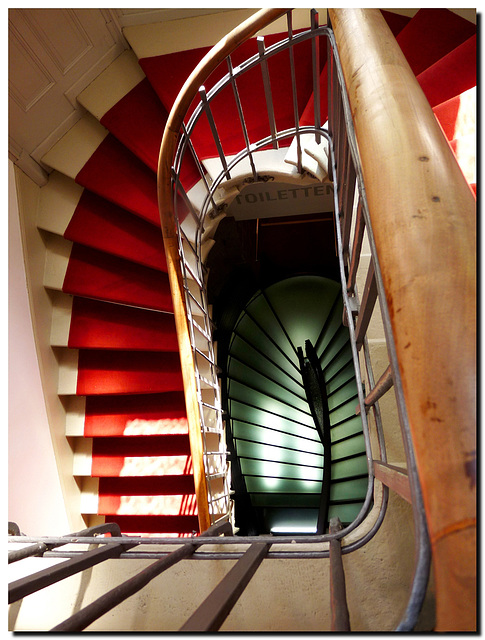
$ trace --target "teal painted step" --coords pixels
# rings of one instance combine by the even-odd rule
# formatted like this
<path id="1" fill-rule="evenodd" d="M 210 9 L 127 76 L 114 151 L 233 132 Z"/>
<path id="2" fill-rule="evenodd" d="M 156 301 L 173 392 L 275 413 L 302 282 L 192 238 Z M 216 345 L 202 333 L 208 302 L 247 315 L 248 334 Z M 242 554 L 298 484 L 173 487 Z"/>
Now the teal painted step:
<path id="1" fill-rule="evenodd" d="M 286 279 L 253 296 L 235 325 L 229 346 L 226 370 L 226 390 L 230 431 L 237 460 L 236 473 L 240 471 L 260 533 L 315 532 L 322 487 L 324 460 L 324 449 L 314 422 L 303 385 L 297 350 L 309 339 L 315 347 L 324 374 L 331 428 L 332 455 L 329 517 L 338 516 L 345 525 L 351 523 L 361 510 L 368 486 L 368 473 L 361 417 L 355 415 L 358 395 L 347 328 L 342 325 L 342 306 L 340 284 L 319 276 L 299 276 Z"/>

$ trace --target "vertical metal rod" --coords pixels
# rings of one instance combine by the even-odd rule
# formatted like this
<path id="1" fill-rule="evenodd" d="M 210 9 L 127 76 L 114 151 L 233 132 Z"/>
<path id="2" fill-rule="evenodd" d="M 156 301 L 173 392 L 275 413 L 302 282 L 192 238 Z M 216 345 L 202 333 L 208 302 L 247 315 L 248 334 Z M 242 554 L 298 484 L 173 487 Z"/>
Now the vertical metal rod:
<path id="1" fill-rule="evenodd" d="M 292 92 L 295 127 L 295 132 L 297 151 L 297 169 L 298 173 L 302 174 L 302 154 L 299 121 L 298 101 L 297 94 L 296 78 L 293 45 L 291 45 L 288 50 L 289 51 L 291 80 L 292 86 Z M 293 37 L 292 18 L 292 13 L 290 10 L 287 14 L 288 36 L 291 43 Z"/>
<path id="2" fill-rule="evenodd" d="M 276 126 L 272 96 L 270 79 L 268 65 L 267 61 L 264 57 L 265 53 L 264 37 L 258 35 L 257 39 L 258 51 L 261 58 L 261 68 L 265 95 L 267 107 L 270 130 L 273 143 L 273 148 L 278 149 L 278 143 L 276 139 Z"/>
<path id="3" fill-rule="evenodd" d="M 241 103 L 236 81 L 233 74 L 232 62 L 230 56 L 228 56 L 227 61 L 228 68 L 239 117 L 245 141 L 246 148 L 253 176 L 254 181 L 257 182 L 257 174 L 254 162 L 253 156 L 250 150 L 250 143 Z"/>
<path id="4" fill-rule="evenodd" d="M 320 49 L 318 36 L 313 35 L 312 40 L 312 59 L 313 81 L 314 113 L 315 129 L 315 140 L 318 145 L 321 139 L 320 130 L 321 126 L 320 105 Z M 315 9 L 311 9 L 311 30 L 314 31 L 319 28 L 318 13 Z"/>
<path id="5" fill-rule="evenodd" d="M 173 174 L 172 177 L 174 182 L 174 186 L 175 192 L 180 194 L 198 228 L 201 226 L 201 221 L 194 208 L 181 182 L 179 180 L 173 168 L 172 170 Z"/>
<path id="6" fill-rule="evenodd" d="M 136 545 L 136 543 L 128 544 L 124 545 L 116 544 L 107 544 L 101 547 L 87 552 L 78 558 L 72 558 L 53 567 L 49 567 L 34 574 L 25 577 L 11 583 L 8 588 L 8 600 L 9 604 L 17 601 L 35 592 L 82 571 L 98 564 L 106 559 L 118 557 L 125 550 Z"/>
<path id="7" fill-rule="evenodd" d="M 214 211 L 218 208 L 216 204 L 207 179 L 204 168 L 197 154 L 190 138 L 188 134 L 186 129 L 185 124 L 182 124 L 182 129 L 187 141 L 187 145 L 196 164 L 199 173 L 203 181 L 205 188 L 209 195 Z"/>
<path id="8" fill-rule="evenodd" d="M 342 632 L 346 632 L 350 631 L 350 621 L 346 595 L 345 575 L 343 566 L 340 540 L 335 538 L 330 540 L 330 585 L 331 607 L 331 631 Z M 342 525 L 339 518 L 338 517 L 330 519 L 330 534 L 336 533 L 342 529 Z"/>
<path id="9" fill-rule="evenodd" d="M 354 292 L 357 271 L 360 260 L 360 256 L 365 226 L 365 222 L 362 210 L 362 202 L 360 198 L 357 208 L 353 243 L 350 262 L 349 273 L 347 283 L 347 290 L 349 294 Z"/>
<path id="10" fill-rule="evenodd" d="M 327 42 L 327 90 L 328 112 L 328 131 L 333 144 L 335 143 L 334 136 L 335 127 L 334 124 L 334 97 L 335 93 L 334 88 L 334 65 L 333 48 Z M 328 162 L 328 179 L 333 182 L 333 167 L 331 162 Z M 328 16 L 328 23 L 330 26 L 330 21 Z"/>
<path id="11" fill-rule="evenodd" d="M 346 130 L 343 108 L 342 95 L 341 97 L 342 86 L 338 82 L 337 86 L 339 87 L 337 99 L 336 118 L 336 144 L 335 148 L 336 160 L 336 166 L 337 170 L 345 164 L 345 152 L 349 143 Z"/>
<path id="12" fill-rule="evenodd" d="M 270 544 L 266 543 L 253 543 L 246 552 L 188 620 L 181 628 L 180 632 L 213 632 L 218 631 L 254 574 L 269 550 Z"/>
<path id="13" fill-rule="evenodd" d="M 368 408 L 376 403 L 393 385 L 393 381 L 392 372 L 389 364 L 385 372 L 381 376 L 377 382 L 373 387 L 365 399 L 365 407 Z M 358 406 L 356 410 L 356 414 L 360 414 L 360 406 Z"/>
<path id="14" fill-rule="evenodd" d="M 387 454 L 381 413 L 379 405 L 377 401 L 372 408 L 377 429 L 378 445 L 380 457 L 383 462 L 387 462 Z M 366 338 L 365 336 L 363 346 L 363 352 L 366 372 L 369 384 L 371 388 L 375 385 L 375 379 L 369 349 L 367 336 Z"/>
<path id="15" fill-rule="evenodd" d="M 347 137 L 342 130 L 340 133 L 339 140 L 337 141 L 339 148 L 339 154 L 340 158 L 338 158 L 337 171 L 338 199 L 338 208 L 339 218 L 343 216 L 344 212 L 343 210 L 347 184 L 346 178 L 347 174 L 350 151 L 348 145 Z M 345 251 L 345 243 L 344 245 L 344 253 Z"/>
<path id="16" fill-rule="evenodd" d="M 37 542 L 29 546 L 8 553 L 8 563 L 12 563 L 25 558 L 42 554 L 57 547 L 67 544 L 67 542 L 61 542 L 54 544 L 41 542 Z M 109 533 L 113 536 L 121 536 L 119 525 L 115 523 L 104 523 L 73 533 L 69 534 L 69 537 L 84 537 Z M 9 523 L 9 533 L 11 527 L 16 533 L 8 535 L 21 535 L 17 525 L 14 523 Z"/>
<path id="17" fill-rule="evenodd" d="M 356 346 L 359 351 L 362 346 L 364 337 L 366 334 L 367 330 L 377 298 L 377 287 L 375 275 L 374 262 L 372 258 L 371 260 L 367 274 L 367 275 L 356 327 L 355 332 Z"/>
<path id="18" fill-rule="evenodd" d="M 347 169 L 345 179 L 345 186 L 342 205 L 342 211 L 343 215 L 342 222 L 342 238 L 344 254 L 348 258 L 352 216 L 356 190 L 356 174 L 354 165 L 351 154 L 350 147 L 348 150 L 348 160 L 346 164 Z"/>
<path id="19" fill-rule="evenodd" d="M 136 593 L 149 583 L 154 578 L 181 560 L 192 555 L 200 544 L 197 537 L 187 541 L 175 551 L 151 564 L 131 578 L 107 592 L 54 628 L 50 631 L 81 631 L 98 618 L 132 595 Z M 226 522 L 211 527 L 201 534 L 199 538 L 214 535 L 232 535 L 232 526 Z"/>
<path id="20" fill-rule="evenodd" d="M 228 170 L 228 167 L 225 155 L 223 150 L 222 145 L 210 107 L 205 90 L 205 86 L 199 87 L 199 92 L 204 110 L 207 117 L 216 146 L 224 171 L 225 178 L 229 180 L 231 176 Z"/>

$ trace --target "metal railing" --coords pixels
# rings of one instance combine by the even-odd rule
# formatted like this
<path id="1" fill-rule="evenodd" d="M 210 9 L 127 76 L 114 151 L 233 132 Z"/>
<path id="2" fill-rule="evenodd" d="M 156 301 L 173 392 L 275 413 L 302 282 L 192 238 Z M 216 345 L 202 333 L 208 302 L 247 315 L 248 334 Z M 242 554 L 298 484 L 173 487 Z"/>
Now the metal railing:
<path id="1" fill-rule="evenodd" d="M 394 336 L 366 194 L 366 189 L 345 79 L 331 26 L 319 26 L 317 13 L 311 12 L 310 27 L 294 33 L 291 10 L 264 10 L 235 30 L 209 53 L 189 78 L 170 116 L 160 154 L 159 195 L 162 224 L 184 374 L 192 452 L 196 466 L 199 445 L 204 465 L 197 496 L 200 516 L 201 501 L 206 500 L 205 473 L 209 492 L 214 480 L 222 483 L 208 501 L 206 527 L 201 519 L 203 535 L 183 542 L 175 553 L 137 551 L 137 545 L 174 545 L 174 538 L 83 537 L 43 538 L 10 537 L 13 542 L 32 542 L 38 552 L 50 557 L 64 552 L 54 548 L 67 542 L 101 544 L 118 558 L 155 558 L 157 562 L 139 578 L 142 586 L 165 567 L 183 557 L 209 560 L 235 558 L 239 561 L 218 590 L 204 604 L 207 613 L 196 612 L 182 630 L 216 630 L 262 560 L 334 557 L 332 594 L 342 591 L 343 575 L 337 558 L 361 548 L 376 534 L 386 514 L 390 487 L 413 504 L 416 548 L 414 577 L 405 614 L 397 629 L 403 631 L 414 629 L 426 591 L 430 561 L 430 548 L 424 507 Z M 231 535 L 232 528 L 221 520 L 230 519 L 231 501 L 224 445 L 216 362 L 212 340 L 212 326 L 206 291 L 205 252 L 217 219 L 234 186 L 260 180 L 258 151 L 296 141 L 298 173 L 303 169 L 304 148 L 302 138 L 311 133 L 317 143 L 328 145 L 329 173 L 333 181 L 337 240 L 346 324 L 349 330 L 359 398 L 358 409 L 363 423 L 369 478 L 364 506 L 352 524 L 342 529 L 333 522 L 329 534 L 283 537 L 267 536 L 249 537 Z M 238 89 L 243 74 L 260 67 L 269 125 L 269 134 L 254 141 L 246 123 Z M 279 131 L 273 103 L 269 62 L 276 55 L 288 56 L 294 111 L 294 125 Z M 212 108 L 213 100 L 226 89 L 233 93 L 244 143 L 241 151 L 227 159 Z M 313 126 L 300 126 L 293 48 L 310 41 L 315 120 Z M 382 422 L 378 399 L 392 388 L 396 397 L 407 466 L 406 472 L 388 463 L 386 455 L 386 427 Z M 263 38 L 257 39 L 257 54 L 234 66 L 230 56 L 237 47 L 284 13 L 287 17 L 288 36 L 267 47 Z M 376 384 L 372 366 L 372 354 L 366 334 L 377 299 L 380 307 L 390 363 Z M 212 134 L 221 169 L 211 177 L 196 151 L 196 127 L 203 117 Z M 320 68 L 319 39 L 328 38 L 329 121 L 327 130 L 320 121 Z M 364 233 L 368 236 L 372 257 L 361 298 L 355 284 Z M 90 610 L 105 611 L 120 602 L 118 591 L 130 595 L 134 584 L 127 581 Z M 196 176 L 197 189 L 184 186 L 181 176 L 188 158 Z M 208 88 L 203 87 L 210 75 L 223 60 L 229 70 Z M 377 437 L 373 444 L 366 415 L 373 415 Z M 79 629 L 79 620 L 60 625 L 55 630 Z M 347 625 L 345 607 L 338 607 L 342 616 L 334 628 Z M 362 389 L 362 376 L 366 375 L 370 388 L 366 395 Z M 377 505 L 372 518 L 367 517 L 373 497 Z M 214 545 L 217 550 L 203 551 L 203 544 Z M 376 477 L 383 483 L 382 492 L 377 492 Z M 215 435 L 217 446 L 209 441 Z M 248 545 L 246 553 L 239 548 Z"/>
<path id="2" fill-rule="evenodd" d="M 419 506 L 418 484 L 423 492 L 420 518 L 427 523 L 432 548 L 436 590 L 437 631 L 476 629 L 476 493 L 473 463 L 476 445 L 476 203 L 472 191 L 417 80 L 378 10 L 330 10 L 332 29 L 341 60 L 341 78 L 346 101 L 345 120 L 353 123 L 353 158 L 360 158 L 355 167 L 365 191 L 363 214 L 375 269 L 375 286 L 370 272 L 363 295 L 372 301 L 377 286 L 408 463 L 409 481 L 415 512 Z M 458 566 L 465 589 L 449 578 Z M 420 480 L 412 461 L 415 456 Z"/>
<path id="3" fill-rule="evenodd" d="M 334 191 L 335 207 L 339 222 L 336 227 L 342 286 L 347 325 L 350 329 L 352 344 L 356 352 L 362 351 L 365 370 L 371 388 L 366 397 L 361 399 L 356 412 L 367 412 L 372 406 L 379 434 L 384 434 L 378 400 L 391 389 L 395 391 L 407 466 L 406 474 L 414 517 L 416 550 L 414 579 L 406 613 L 396 631 L 409 631 L 413 629 L 426 594 L 431 560 L 430 546 L 424 506 L 406 409 L 402 391 L 402 384 L 386 298 L 374 243 L 357 144 L 341 66 L 338 60 L 337 47 L 333 44 L 329 61 L 328 80 L 331 99 L 329 110 L 329 133 L 338 142 L 333 147 L 333 170 L 337 187 Z M 385 334 L 390 363 L 376 385 L 372 364 L 372 359 L 366 334 L 378 299 Z M 372 249 L 372 257 L 367 271 L 362 299 L 359 299 L 356 277 L 365 229 Z M 402 491 L 394 476 L 401 477 L 398 471 L 380 480 L 402 495 Z M 381 464 L 387 462 L 385 445 L 381 449 Z M 377 460 L 373 460 L 375 473 Z"/>

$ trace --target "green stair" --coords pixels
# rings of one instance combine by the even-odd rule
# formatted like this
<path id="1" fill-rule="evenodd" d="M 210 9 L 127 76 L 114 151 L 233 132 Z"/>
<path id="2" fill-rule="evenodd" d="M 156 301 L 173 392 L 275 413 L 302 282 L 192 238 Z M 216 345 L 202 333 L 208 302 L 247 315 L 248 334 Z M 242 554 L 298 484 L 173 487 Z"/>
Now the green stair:
<path id="1" fill-rule="evenodd" d="M 229 344 L 225 373 L 225 388 L 228 418 L 229 446 L 232 451 L 237 526 L 239 519 L 246 531 L 248 516 L 252 519 L 253 533 L 305 533 L 315 533 L 321 500 L 324 463 L 324 448 L 312 414 L 303 383 L 298 352 L 308 339 L 315 348 L 325 381 L 331 442 L 331 470 L 330 501 L 327 521 L 337 515 L 344 525 L 350 524 L 360 512 L 367 492 L 368 472 L 361 418 L 354 412 L 359 401 L 347 328 L 342 325 L 343 310 L 339 283 L 323 277 L 306 275 L 287 278 L 256 293 L 242 311 L 233 329 Z"/>

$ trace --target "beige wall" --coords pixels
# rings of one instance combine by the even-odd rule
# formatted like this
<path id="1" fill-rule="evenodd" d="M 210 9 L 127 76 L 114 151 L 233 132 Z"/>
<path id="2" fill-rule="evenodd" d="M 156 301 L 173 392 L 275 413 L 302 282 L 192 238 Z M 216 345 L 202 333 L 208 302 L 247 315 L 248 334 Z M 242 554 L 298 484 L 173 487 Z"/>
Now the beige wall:
<path id="1" fill-rule="evenodd" d="M 72 453 L 64 432 L 64 412 L 57 393 L 57 363 L 49 342 L 50 322 L 35 320 L 39 318 L 50 318 L 50 299 L 43 285 L 43 271 L 45 256 L 42 238 L 35 225 L 40 188 L 9 162 L 9 345 L 8 480 L 9 494 L 8 517 L 17 523 L 23 533 L 34 535 L 60 535 L 83 528 L 84 524 L 80 516 L 67 514 L 65 504 L 72 505 L 74 510 L 79 501 L 76 484 L 72 476 Z M 28 249 L 29 259 L 26 271 L 24 262 L 22 245 Z M 56 468 L 56 454 L 63 462 Z M 16 186 L 20 195 L 17 200 Z"/>
<path id="2" fill-rule="evenodd" d="M 9 293 L 8 316 L 9 323 L 8 336 L 9 348 L 8 371 L 9 378 L 8 397 L 8 519 L 17 523 L 23 533 L 34 535 L 46 535 L 53 532 L 67 532 L 68 528 L 49 430 L 32 328 L 23 257 L 13 166 L 9 161 L 9 245 L 8 279 Z"/>

